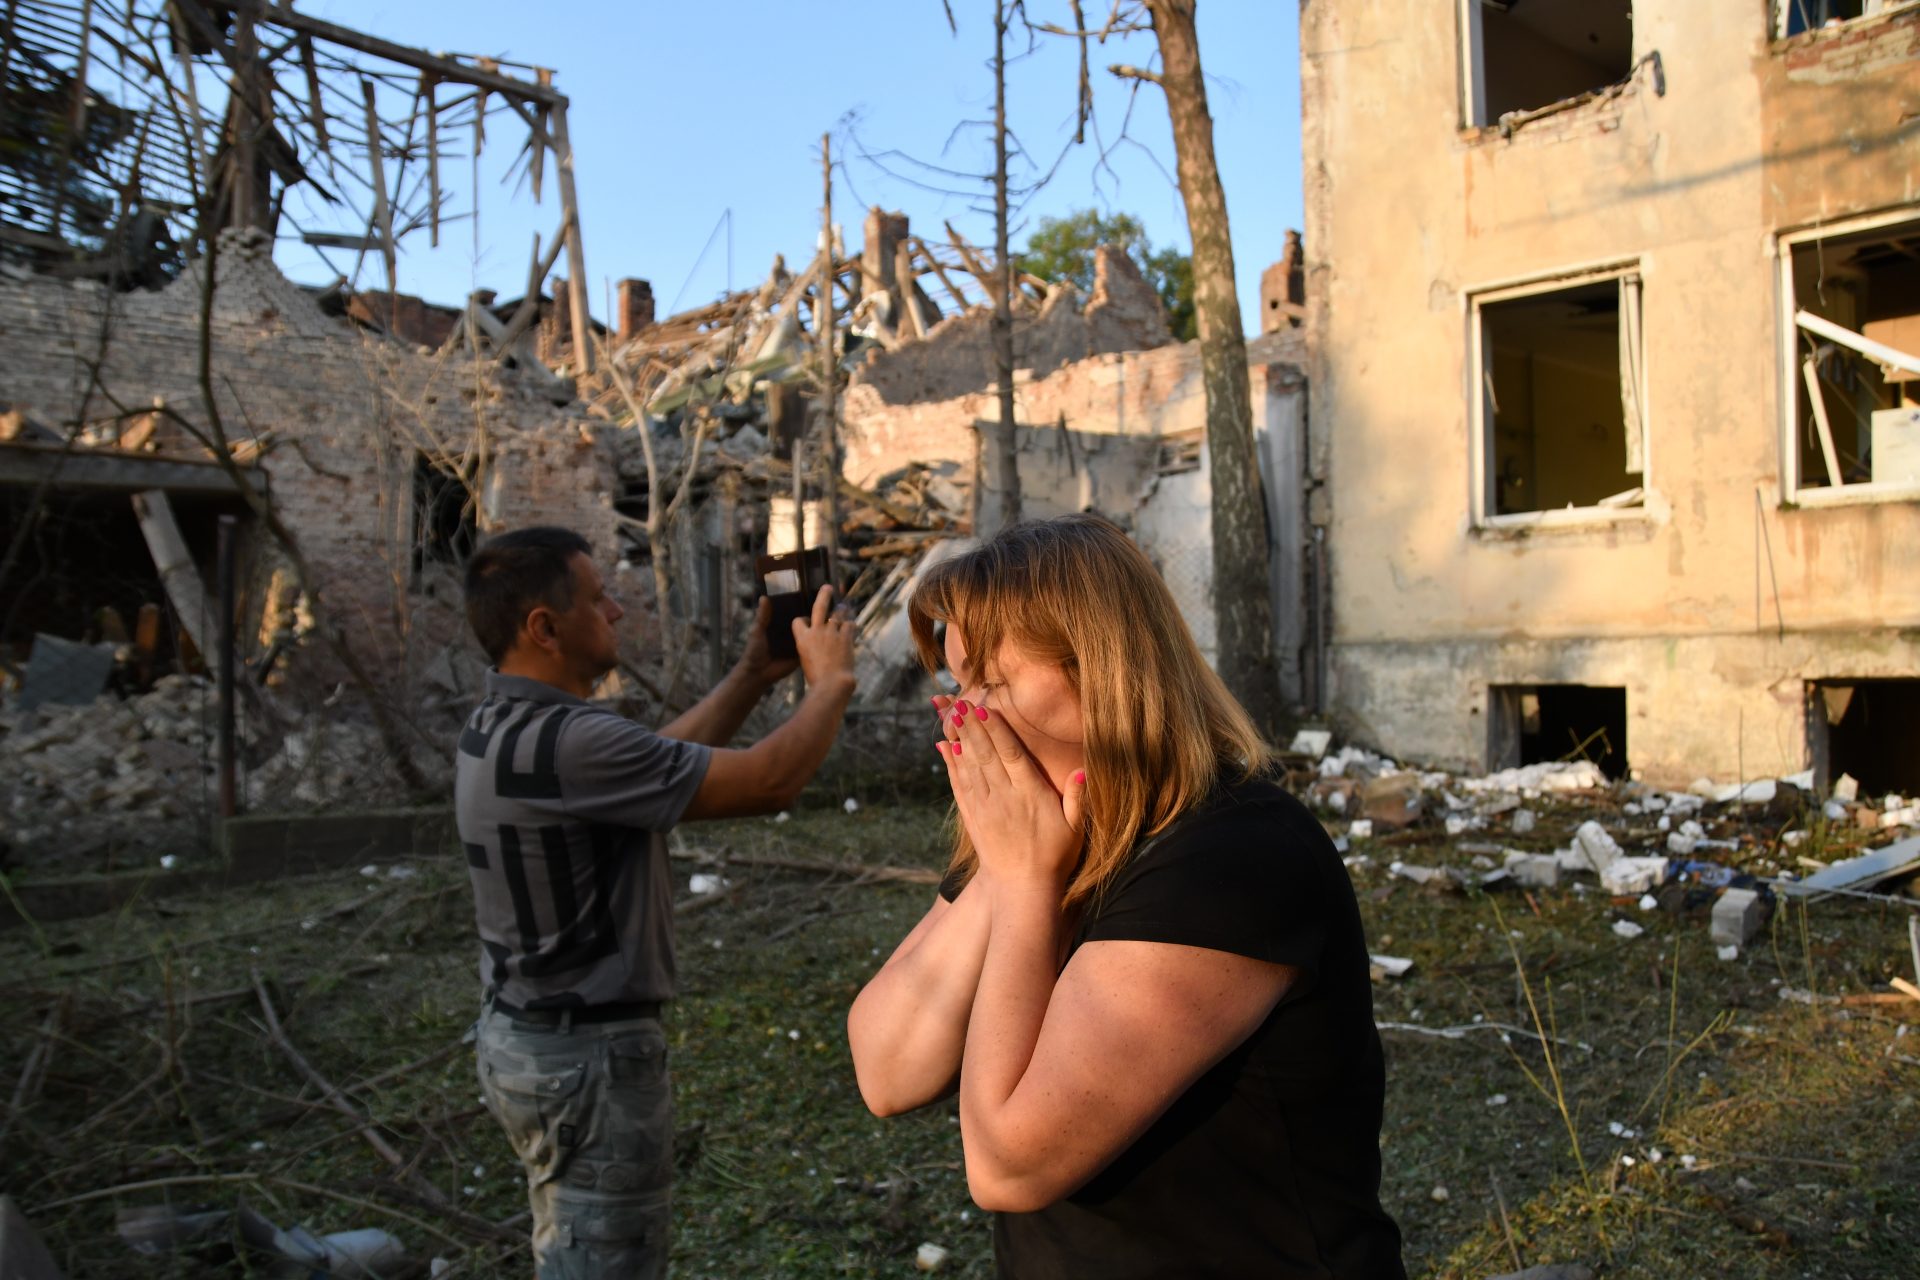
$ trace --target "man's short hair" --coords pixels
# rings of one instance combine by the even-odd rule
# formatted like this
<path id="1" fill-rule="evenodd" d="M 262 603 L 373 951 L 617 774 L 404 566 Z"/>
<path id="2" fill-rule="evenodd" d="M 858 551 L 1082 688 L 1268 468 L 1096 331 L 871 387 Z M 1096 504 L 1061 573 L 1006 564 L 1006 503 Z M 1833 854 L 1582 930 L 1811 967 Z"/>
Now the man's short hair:
<path id="1" fill-rule="evenodd" d="M 561 527 L 537 526 L 507 532 L 490 539 L 471 556 L 466 567 L 464 591 L 468 621 L 480 646 L 496 665 L 510 652 L 530 611 L 541 604 L 563 614 L 573 607 L 573 580 L 569 559 L 575 554 L 591 555 L 591 545 L 578 533 Z"/>

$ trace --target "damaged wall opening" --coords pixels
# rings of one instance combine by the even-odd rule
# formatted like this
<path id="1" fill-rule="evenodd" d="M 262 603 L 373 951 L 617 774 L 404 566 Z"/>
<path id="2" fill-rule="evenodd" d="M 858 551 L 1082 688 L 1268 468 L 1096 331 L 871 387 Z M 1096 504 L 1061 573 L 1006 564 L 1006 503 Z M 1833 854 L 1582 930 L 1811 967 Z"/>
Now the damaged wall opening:
<path id="1" fill-rule="evenodd" d="M 1622 687 L 1559 684 L 1495 686 L 1491 687 L 1489 767 L 1496 770 L 1546 762 L 1586 759 L 1597 765 L 1609 778 L 1620 779 L 1628 774 L 1626 690 Z"/>
<path id="2" fill-rule="evenodd" d="M 1474 391 L 1482 424 L 1483 484 L 1481 515 L 1494 517 L 1575 508 L 1630 508 L 1642 504 L 1645 443 L 1645 379 L 1640 331 L 1640 280 L 1629 272 L 1568 287 L 1474 301 L 1475 334 L 1483 376 Z"/>
<path id="3" fill-rule="evenodd" d="M 468 481 L 459 470 L 421 454 L 416 454 L 412 480 L 413 523 L 412 538 L 412 569 L 416 580 L 428 564 L 461 565 L 470 556 L 479 538 L 475 505 Z"/>
<path id="4" fill-rule="evenodd" d="M 1790 37 L 1834 23 L 1845 22 L 1886 12 L 1911 4 L 1914 0 L 1775 0 L 1775 31 L 1780 38 Z"/>
<path id="5" fill-rule="evenodd" d="M 1797 488 L 1833 490 L 1845 487 L 1878 486 L 1907 491 L 1920 487 L 1920 218 L 1846 232 L 1789 237 L 1784 258 L 1785 329 L 1791 340 L 1786 397 L 1791 432 L 1788 462 Z"/>
<path id="6" fill-rule="evenodd" d="M 1898 793 L 1904 796 L 1920 793 L 1920 678 L 1821 681 L 1809 684 L 1809 738 L 1817 787 L 1824 792 L 1844 773 L 1857 779 L 1862 794 Z"/>
<path id="7" fill-rule="evenodd" d="M 1463 124 L 1468 127 L 1489 125 L 1510 113 L 1531 111 L 1603 88 L 1626 78 L 1633 69 L 1633 21 L 1630 0 L 1463 0 Z"/>
<path id="8" fill-rule="evenodd" d="M 198 670 L 202 663 L 173 608 L 127 493 L 56 489 L 39 496 L 26 487 L 0 486 L 0 547 L 8 544 L 25 526 L 27 539 L 23 571 L 12 585 L 10 605 L 0 614 L 0 661 L 16 667 L 27 663 L 36 635 L 48 635 L 85 644 L 108 643 L 132 647 L 130 665 L 114 677 L 127 680 L 129 689 L 146 687 L 153 677 L 171 670 Z M 247 513 L 240 499 L 173 493 L 169 503 L 191 558 L 210 582 L 219 515 Z"/>

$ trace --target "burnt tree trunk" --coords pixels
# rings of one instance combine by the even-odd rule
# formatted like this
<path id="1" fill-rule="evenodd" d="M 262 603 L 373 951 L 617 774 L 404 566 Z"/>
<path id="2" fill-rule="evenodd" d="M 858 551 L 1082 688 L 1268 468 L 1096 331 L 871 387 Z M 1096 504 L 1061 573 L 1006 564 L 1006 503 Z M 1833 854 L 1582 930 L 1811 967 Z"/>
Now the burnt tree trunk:
<path id="1" fill-rule="evenodd" d="M 1213 133 L 1195 27 L 1196 0 L 1146 0 L 1163 64 L 1157 77 L 1167 100 L 1177 158 L 1177 172 L 1190 230 L 1196 318 L 1201 349 L 1212 494 L 1212 559 L 1218 672 L 1265 732 L 1277 729 L 1281 710 L 1273 656 L 1268 527 L 1253 433 L 1245 339 L 1237 293 L 1228 215 L 1214 150 Z"/>

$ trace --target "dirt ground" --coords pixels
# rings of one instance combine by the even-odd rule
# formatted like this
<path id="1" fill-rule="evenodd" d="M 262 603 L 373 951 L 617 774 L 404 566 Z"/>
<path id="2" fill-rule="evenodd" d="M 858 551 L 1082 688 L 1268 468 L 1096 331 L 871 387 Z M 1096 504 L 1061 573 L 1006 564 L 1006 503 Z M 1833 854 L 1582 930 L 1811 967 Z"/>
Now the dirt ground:
<path id="1" fill-rule="evenodd" d="M 1905 907 L 1854 900 L 1785 903 L 1737 960 L 1718 959 L 1703 918 L 1571 889 L 1438 892 L 1390 872 L 1390 861 L 1471 867 L 1460 842 L 1418 826 L 1386 842 L 1355 842 L 1353 873 L 1374 951 L 1412 959 L 1412 970 L 1373 988 L 1389 1059 L 1383 1198 L 1404 1229 L 1410 1274 L 1480 1278 L 1544 1262 L 1582 1262 L 1605 1276 L 1904 1277 L 1920 1249 L 1920 1001 L 1847 1003 L 1910 971 Z M 194 898 L 137 902 L 114 916 L 0 933 L 0 1101 L 0 1189 L 20 1204 L 72 1278 L 249 1274 L 223 1229 L 173 1255 L 140 1256 L 116 1238 L 116 1211 L 146 1205 L 227 1208 L 242 1200 L 273 1222 L 323 1231 L 382 1226 L 408 1245 L 410 1274 L 525 1276 L 524 1194 L 506 1144 L 480 1106 L 464 1033 L 475 1012 L 477 984 L 465 868 L 452 853 Z M 788 857 L 931 869 L 943 862 L 945 809 L 930 801 L 869 797 L 850 815 L 835 795 L 789 818 L 687 827 L 677 874 L 722 873 L 731 888 L 680 915 L 683 993 L 669 1017 L 680 1126 L 673 1268 L 678 1278 L 908 1276 L 923 1242 L 949 1250 L 943 1275 L 990 1275 L 990 1220 L 967 1200 L 952 1104 L 883 1123 L 859 1105 L 843 1035 L 844 1011 L 859 985 L 932 898 L 927 886 L 779 870 L 740 860 Z M 1547 848 L 1582 818 L 1618 811 L 1601 796 L 1544 809 L 1533 848 Z M 290 1045 L 371 1124 L 332 1108 L 267 1033 L 263 991 Z M 1814 822 L 1795 853 L 1819 858 L 1840 837 Z M 1751 832 L 1728 861 L 1781 854 Z M 371 1129 L 406 1167 L 404 1183 L 361 1131 Z"/>

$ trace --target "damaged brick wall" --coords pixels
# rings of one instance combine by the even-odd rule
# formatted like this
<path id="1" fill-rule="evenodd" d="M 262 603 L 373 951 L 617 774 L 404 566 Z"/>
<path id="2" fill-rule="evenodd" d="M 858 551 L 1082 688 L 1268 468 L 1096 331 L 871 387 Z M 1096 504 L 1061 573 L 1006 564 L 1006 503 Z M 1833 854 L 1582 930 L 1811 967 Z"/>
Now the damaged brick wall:
<path id="1" fill-rule="evenodd" d="M 538 521 L 576 527 L 611 559 L 615 547 L 612 466 L 590 420 L 574 407 L 558 407 L 508 374 L 477 379 L 472 364 L 360 332 L 327 315 L 274 267 L 264 235 L 240 231 L 223 236 L 210 329 L 216 400 L 231 440 L 258 439 L 272 502 L 301 545 L 338 620 L 354 643 L 386 658 L 384 675 L 399 675 L 394 658 L 442 646 L 462 632 L 450 570 L 415 574 L 413 471 L 419 454 L 484 463 L 477 520 L 482 530 Z M 198 379 L 202 283 L 196 266 L 162 291 L 112 294 L 95 285 L 38 278 L 0 283 L 0 398 L 50 426 L 109 419 L 119 410 L 163 402 L 196 424 L 205 422 Z M 271 570 L 272 549 L 253 539 L 254 576 L 263 582 Z M 177 428 L 168 447 L 192 447 Z M 98 360 L 98 386 L 90 388 L 89 367 Z"/>
<path id="2" fill-rule="evenodd" d="M 1016 371 L 1016 419 L 1023 425 L 1047 429 L 1063 421 L 1073 430 L 1107 436 L 1172 437 L 1205 433 L 1205 404 L 1197 342 L 1097 355 L 1041 370 L 1022 367 Z M 959 484 L 972 485 L 974 463 L 973 424 L 997 420 L 997 405 L 991 385 L 970 392 L 894 402 L 866 376 L 856 376 L 846 392 L 842 438 L 845 475 L 863 486 L 913 460 L 928 463 Z M 1271 366 L 1299 365 L 1305 353 L 1302 330 L 1260 336 L 1248 344 L 1255 405 L 1260 404 Z M 935 348 L 940 341 L 939 332 L 916 346 Z M 930 364 L 939 352 L 931 350 L 924 357 Z"/>
<path id="3" fill-rule="evenodd" d="M 1211 492 L 1204 450 L 1206 406 L 1198 342 L 1097 356 L 1056 366 L 1041 377 L 1022 369 L 1016 376 L 1017 440 L 1024 516 L 1039 517 L 1081 510 L 1098 512 L 1129 528 L 1158 566 L 1203 650 L 1211 653 L 1214 637 L 1210 522 Z M 1289 696 L 1300 694 L 1303 602 L 1299 537 L 1294 533 L 1303 523 L 1301 487 L 1303 330 L 1288 329 L 1249 342 L 1250 389 L 1275 541 L 1276 659 Z M 975 424 L 998 420 L 992 389 L 914 403 L 889 404 L 874 385 L 857 378 L 848 391 L 842 435 L 845 475 L 857 484 L 872 485 L 911 462 L 924 464 L 965 490 L 975 483 Z M 996 484 L 990 456 L 985 483 Z M 936 346 L 938 334 L 920 345 Z"/>

